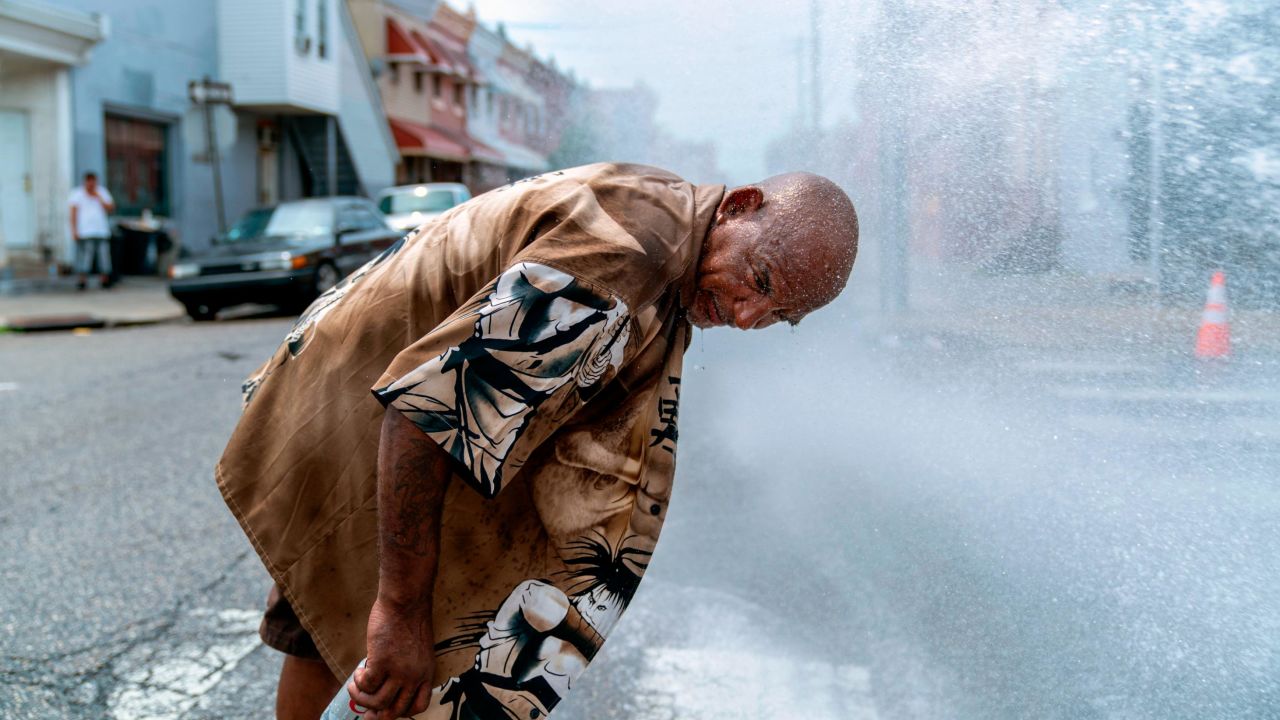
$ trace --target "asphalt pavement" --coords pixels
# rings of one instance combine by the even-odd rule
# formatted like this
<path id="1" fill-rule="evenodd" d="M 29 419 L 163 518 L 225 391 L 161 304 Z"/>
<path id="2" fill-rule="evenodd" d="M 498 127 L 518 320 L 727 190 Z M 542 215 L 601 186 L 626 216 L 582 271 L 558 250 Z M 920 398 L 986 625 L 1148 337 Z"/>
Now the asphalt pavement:
<path id="1" fill-rule="evenodd" d="M 1225 367 L 1086 346 L 1065 353 L 993 345 L 967 335 L 885 333 L 861 308 L 843 302 L 799 326 L 746 334 L 721 329 L 696 336 L 687 355 L 676 490 L 662 541 L 636 600 L 605 649 L 555 717 L 564 720 L 610 717 L 664 720 L 739 718 L 1263 718 L 1280 716 L 1280 492 L 1273 486 L 1280 459 L 1276 363 L 1262 355 Z M 7 718 L 175 718 L 270 717 L 279 656 L 257 644 L 255 629 L 268 580 L 212 485 L 212 467 L 237 417 L 239 382 L 284 336 L 288 318 L 256 319 L 0 338 L 0 538 L 11 551 L 0 562 L 0 715 Z"/>

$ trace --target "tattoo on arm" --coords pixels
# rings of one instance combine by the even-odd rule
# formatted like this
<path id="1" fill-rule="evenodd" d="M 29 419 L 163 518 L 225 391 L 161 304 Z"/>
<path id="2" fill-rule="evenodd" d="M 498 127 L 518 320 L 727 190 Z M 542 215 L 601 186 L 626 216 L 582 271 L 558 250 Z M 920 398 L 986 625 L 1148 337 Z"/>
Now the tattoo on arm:
<path id="1" fill-rule="evenodd" d="M 429 515 L 428 510 L 430 502 L 435 494 L 430 486 L 432 478 L 424 477 L 427 464 L 421 453 L 404 453 L 395 461 L 392 482 L 394 512 L 388 514 L 388 520 L 385 524 L 385 539 L 394 546 L 420 557 L 426 556 L 428 549 L 423 541 Z"/>
<path id="2" fill-rule="evenodd" d="M 451 461 L 445 452 L 398 411 L 388 409 L 384 420 L 378 458 L 379 598 L 407 607 L 429 607 L 438 561 L 440 524 L 445 497 L 451 478 Z"/>

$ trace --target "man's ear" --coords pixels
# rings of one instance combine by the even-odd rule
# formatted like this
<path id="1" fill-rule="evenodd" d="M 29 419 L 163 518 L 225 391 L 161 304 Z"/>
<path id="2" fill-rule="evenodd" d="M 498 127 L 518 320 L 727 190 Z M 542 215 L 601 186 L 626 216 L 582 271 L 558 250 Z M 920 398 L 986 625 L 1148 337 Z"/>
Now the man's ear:
<path id="1" fill-rule="evenodd" d="M 753 186 L 743 186 L 731 190 L 726 193 L 719 206 L 717 223 L 722 222 L 730 217 L 754 211 L 763 204 L 763 193 L 760 188 Z"/>

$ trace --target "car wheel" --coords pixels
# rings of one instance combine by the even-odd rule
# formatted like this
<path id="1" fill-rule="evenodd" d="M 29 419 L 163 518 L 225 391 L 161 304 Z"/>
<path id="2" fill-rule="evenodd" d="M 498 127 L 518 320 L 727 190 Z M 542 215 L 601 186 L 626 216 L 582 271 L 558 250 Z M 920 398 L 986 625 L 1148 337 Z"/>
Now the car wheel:
<path id="1" fill-rule="evenodd" d="M 314 284 L 315 296 L 319 296 L 336 286 L 342 278 L 337 268 L 332 263 L 323 263 L 316 268 L 315 275 Z"/>
<path id="2" fill-rule="evenodd" d="M 188 304 L 184 306 L 188 315 L 192 320 L 199 322 L 204 322 L 211 321 L 215 319 L 218 308 L 203 304 Z"/>

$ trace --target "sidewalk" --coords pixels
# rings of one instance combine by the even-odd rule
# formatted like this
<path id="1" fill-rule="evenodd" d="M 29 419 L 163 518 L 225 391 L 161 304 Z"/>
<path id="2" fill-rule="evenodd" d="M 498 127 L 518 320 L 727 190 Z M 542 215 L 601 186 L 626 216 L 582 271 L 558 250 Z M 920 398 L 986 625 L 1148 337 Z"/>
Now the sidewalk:
<path id="1" fill-rule="evenodd" d="M 49 279 L 24 284 L 10 283 L 0 293 L 0 332 L 26 332 L 88 328 L 114 327 L 172 321 L 185 317 L 184 307 L 169 296 L 166 281 L 159 278 L 130 276 L 105 291 L 92 286 L 87 291 L 76 291 L 74 278 Z"/>
<path id="2" fill-rule="evenodd" d="M 961 268 L 940 266 L 913 269 L 910 308 L 905 314 L 879 325 L 882 333 L 910 336 L 940 336 L 976 346 L 1066 352 L 1090 351 L 1153 357 L 1171 357 L 1191 354 L 1201 318 L 1201 306 L 1156 307 L 1149 295 L 1126 293 L 1105 277 L 1060 273 L 1008 276 L 994 276 Z M 1260 359 L 1280 359 L 1280 311 L 1231 309 L 1232 355 Z"/>

